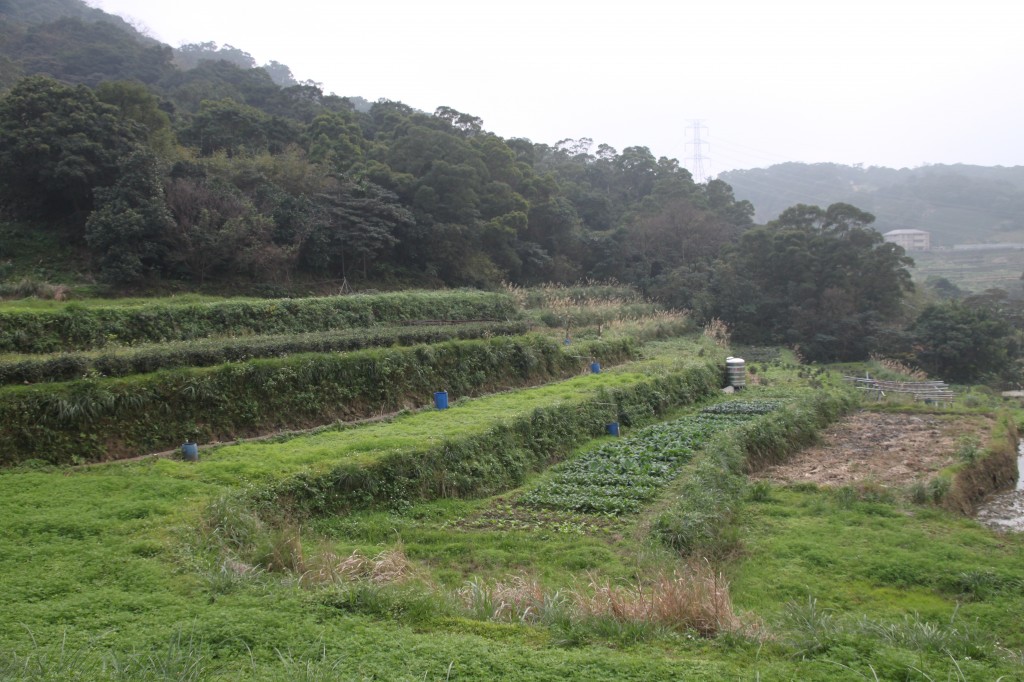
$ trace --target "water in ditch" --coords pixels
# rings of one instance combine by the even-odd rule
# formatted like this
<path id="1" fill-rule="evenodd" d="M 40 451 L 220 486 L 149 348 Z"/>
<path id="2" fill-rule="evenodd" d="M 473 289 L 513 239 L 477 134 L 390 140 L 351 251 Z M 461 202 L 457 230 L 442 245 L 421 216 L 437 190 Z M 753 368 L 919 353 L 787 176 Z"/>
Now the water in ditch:
<path id="1" fill-rule="evenodd" d="M 993 495 L 980 506 L 977 512 L 977 517 L 980 522 L 995 529 L 1024 532 L 1024 440 L 1018 445 L 1018 480 L 1014 490 Z"/>

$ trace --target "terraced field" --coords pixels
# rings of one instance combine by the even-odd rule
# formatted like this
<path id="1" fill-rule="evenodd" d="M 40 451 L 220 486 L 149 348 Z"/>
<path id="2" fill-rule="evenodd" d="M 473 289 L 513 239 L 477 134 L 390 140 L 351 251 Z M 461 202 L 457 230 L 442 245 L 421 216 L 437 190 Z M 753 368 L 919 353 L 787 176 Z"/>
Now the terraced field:
<path id="1" fill-rule="evenodd" d="M 266 441 L 213 446 L 201 441 L 199 463 L 163 457 L 76 467 L 53 455 L 77 436 L 47 438 L 19 426 L 36 454 L 0 471 L 0 679 L 520 680 L 785 679 L 936 679 L 1009 679 L 1020 673 L 1022 640 L 1013 614 L 1021 605 L 1023 545 L 938 510 L 856 492 L 747 486 L 745 470 L 786 456 L 855 404 L 855 398 L 820 375 L 812 388 L 781 360 L 761 361 L 755 385 L 728 400 L 719 392 L 726 349 L 689 330 L 686 320 L 613 288 L 512 292 L 513 306 L 541 335 L 457 341 L 230 362 L 223 365 L 0 389 L 0 398 L 34 391 L 119 393 L 114 381 L 136 390 L 154 377 L 224 372 L 254 399 L 275 406 L 266 377 L 278 377 L 276 389 L 298 404 L 336 386 L 364 382 L 364 392 L 331 398 L 341 412 L 375 417 L 366 423 L 325 422 L 306 433 L 283 433 Z M 360 363 L 347 380 L 332 374 L 303 398 L 328 359 Z M 289 384 L 279 372 L 312 362 L 307 379 Z M 430 392 L 447 386 L 452 407 L 433 410 Z M 203 342 L 223 353 L 234 341 L 212 338 Z M 621 438 L 606 435 L 611 421 L 621 426 Z M 134 348 L 114 348 L 111 357 L 131 356 Z M 320 340 L 349 330 L 311 332 Z M 393 323 L 380 336 L 405 333 Z M 161 413 L 155 401 L 138 414 Z M 290 342 L 254 337 L 244 343 Z"/>

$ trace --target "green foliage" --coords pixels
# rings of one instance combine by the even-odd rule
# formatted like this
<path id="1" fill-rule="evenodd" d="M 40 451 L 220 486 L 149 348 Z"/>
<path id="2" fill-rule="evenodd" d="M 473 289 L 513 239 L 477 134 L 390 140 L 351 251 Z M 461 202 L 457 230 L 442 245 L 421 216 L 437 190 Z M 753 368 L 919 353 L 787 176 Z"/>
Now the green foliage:
<path id="1" fill-rule="evenodd" d="M 40 213 L 61 219 L 82 218 L 93 206 L 94 189 L 113 186 L 120 174 L 120 161 L 138 148 L 138 136 L 133 128 L 120 119 L 116 109 L 100 102 L 92 91 L 83 85 L 73 88 L 46 77 L 39 76 L 24 79 L 0 98 L 0 202 L 26 216 L 33 216 Z"/>
<path id="2" fill-rule="evenodd" d="M 1002 318 L 984 306 L 968 306 L 955 302 L 930 305 L 921 312 L 912 328 L 915 347 L 915 362 L 930 374 L 954 383 L 973 383 L 988 375 L 997 374 L 1006 368 L 1011 327 Z"/>
<path id="3" fill-rule="evenodd" d="M 44 75 L 67 83 L 87 85 L 93 87 L 106 80 L 131 81 L 153 84 L 170 71 L 171 48 L 141 35 L 121 17 L 106 13 L 74 0 L 5 0 L 5 38 L 3 52 L 16 66 L 19 73 L 29 76 Z"/>
<path id="4" fill-rule="evenodd" d="M 79 379 L 91 372 L 107 377 L 125 376 L 181 367 L 203 367 L 258 358 L 271 358 L 300 353 L 342 352 L 379 347 L 518 335 L 526 333 L 529 325 L 525 322 L 476 323 L 393 326 L 377 326 L 339 331 L 221 338 L 181 342 L 173 342 L 88 353 L 66 353 L 44 356 L 0 356 L 0 384 L 36 383 Z"/>
<path id="5" fill-rule="evenodd" d="M 215 335 L 295 333 L 367 326 L 381 323 L 424 320 L 450 321 L 512 318 L 518 315 L 512 299 L 503 295 L 478 292 L 402 292 L 404 293 L 258 301 L 229 301 L 180 305 L 169 302 L 124 306 L 83 306 L 72 303 L 55 310 L 0 310 L 0 351 L 41 352 L 80 350 L 102 347 L 113 341 L 128 344 L 202 338 Z"/>
<path id="6" fill-rule="evenodd" d="M 826 209 L 802 205 L 790 208 L 768 226 L 747 231 L 723 261 L 716 264 L 708 293 L 711 299 L 706 314 L 729 321 L 735 339 L 747 343 L 798 345 L 806 360 L 819 361 L 862 359 L 879 346 L 887 325 L 899 320 L 903 295 L 913 287 L 907 267 L 913 263 L 898 246 L 884 242 L 881 234 L 868 227 L 874 217 L 846 204 L 833 204 Z"/>
<path id="7" fill-rule="evenodd" d="M 704 413 L 732 420 L 731 429 L 722 432 L 703 448 L 699 457 L 679 474 L 682 481 L 674 505 L 655 519 L 652 531 L 666 544 L 682 554 L 704 553 L 708 555 L 720 555 L 730 551 L 733 537 L 729 530 L 729 523 L 741 503 L 746 481 L 743 472 L 745 468 L 757 468 L 782 458 L 810 442 L 820 429 L 854 407 L 857 398 L 848 392 L 809 391 L 791 405 L 782 406 L 776 401 L 749 402 L 741 401 L 720 403 L 705 409 Z"/>
<path id="8" fill-rule="evenodd" d="M 737 419 L 716 417 L 721 414 L 743 414 L 743 410 L 714 412 L 706 410 L 699 415 L 647 427 L 621 440 L 606 444 L 556 468 L 551 477 L 543 483 L 527 491 L 522 498 L 523 503 L 531 506 L 580 512 L 618 515 L 637 512 L 679 474 L 680 470 L 707 441 L 719 432 L 736 424 Z M 774 405 L 752 404 L 753 409 L 776 409 Z"/>
<path id="9" fill-rule="evenodd" d="M 205 369 L 172 370 L 126 379 L 99 379 L 91 377 L 75 382 L 0 389 L 0 463 L 10 464 L 29 458 L 41 458 L 54 463 L 94 461 L 173 448 L 189 437 L 207 441 L 214 437 L 229 438 L 360 417 L 422 404 L 433 392 L 443 388 L 463 396 L 503 387 L 543 381 L 578 373 L 584 362 L 554 341 L 536 337 L 451 342 L 430 346 L 360 351 L 348 354 L 312 354 L 231 364 Z M 627 358 L 635 352 L 630 340 L 591 343 L 585 352 L 610 363 Z"/>
<path id="10" fill-rule="evenodd" d="M 111 188 L 98 188 L 95 192 L 97 208 L 86 220 L 86 242 L 98 257 L 101 275 L 105 281 L 116 284 L 137 283 L 148 275 L 157 274 L 166 256 L 162 237 L 174 226 L 166 205 L 155 159 L 150 153 L 140 151 L 129 155 L 122 162 L 121 175 Z"/>
<path id="11" fill-rule="evenodd" d="M 973 464 L 982 456 L 983 452 L 979 438 L 969 434 L 960 437 L 957 443 L 956 456 L 963 464 Z"/>
<path id="12" fill-rule="evenodd" d="M 299 514 L 331 514 L 370 506 L 391 505 L 412 500 L 483 495 L 511 488 L 523 481 L 526 474 L 566 455 L 575 446 L 604 432 L 611 415 L 628 413 L 654 415 L 706 396 L 717 387 L 717 369 L 712 361 L 688 364 L 661 376 L 638 377 L 609 390 L 576 393 L 572 399 L 521 410 L 507 417 L 506 421 L 480 432 L 448 437 L 438 444 L 391 451 L 381 455 L 343 460 L 324 471 L 303 473 L 257 493 L 263 508 L 279 510 L 282 505 Z"/>

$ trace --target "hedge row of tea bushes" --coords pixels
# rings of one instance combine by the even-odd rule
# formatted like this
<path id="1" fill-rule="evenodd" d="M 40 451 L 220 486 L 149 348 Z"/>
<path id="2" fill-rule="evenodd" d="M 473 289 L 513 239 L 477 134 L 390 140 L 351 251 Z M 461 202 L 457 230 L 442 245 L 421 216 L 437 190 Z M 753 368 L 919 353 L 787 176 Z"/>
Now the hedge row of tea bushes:
<path id="1" fill-rule="evenodd" d="M 747 482 L 746 473 L 779 461 L 814 441 L 820 430 L 859 405 L 859 397 L 849 390 L 808 390 L 791 403 L 779 407 L 776 401 L 734 401 L 706 408 L 706 412 L 720 417 L 729 415 L 746 417 L 712 439 L 681 474 L 682 483 L 678 496 L 670 507 L 654 520 L 653 532 L 666 544 L 685 556 L 696 553 L 714 554 L 725 545 L 731 520 L 741 501 Z"/>
<path id="2" fill-rule="evenodd" d="M 219 364 L 303 353 L 343 352 L 392 345 L 408 345 L 501 336 L 523 335 L 530 326 L 526 321 L 511 321 L 434 325 L 420 325 L 359 328 L 337 331 L 195 340 L 96 352 L 65 353 L 47 356 L 24 356 L 8 359 L 0 358 L 0 385 L 75 380 L 93 372 L 108 377 L 125 376 L 181 367 L 206 367 Z"/>
<path id="3" fill-rule="evenodd" d="M 306 354 L 205 368 L 178 369 L 120 379 L 88 379 L 72 382 L 0 388 L 0 464 L 9 465 L 34 458 L 56 464 L 107 460 L 172 448 L 191 436 L 201 442 L 230 439 L 283 429 L 308 427 L 339 419 L 359 418 L 429 403 L 434 391 L 447 390 L 463 397 L 504 388 L 539 383 L 580 373 L 592 357 L 607 365 L 633 358 L 638 348 L 632 340 L 596 341 L 567 348 L 547 338 L 533 335 L 361 351 L 345 354 Z"/>
<path id="4" fill-rule="evenodd" d="M 443 291 L 439 292 L 410 292 L 297 299 L 278 299 L 179 304 L 166 301 L 135 306 L 84 306 L 71 303 L 58 310 L 0 309 L 0 352 L 43 353 L 101 348 L 113 342 L 131 344 L 202 338 L 219 335 L 300 333 L 410 321 L 441 320 L 456 321 L 517 319 L 520 315 L 514 299 L 507 294 L 467 291 Z"/>
<path id="5" fill-rule="evenodd" d="M 564 399 L 520 411 L 498 420 L 484 432 L 463 435 L 455 434 L 420 448 L 405 448 L 364 456 L 349 456 L 324 471 L 308 470 L 251 493 L 260 508 L 280 516 L 282 508 L 297 516 L 331 514 L 363 508 L 400 505 L 419 500 L 489 495 L 520 485 L 528 474 L 567 457 L 575 446 L 603 434 L 610 421 L 638 425 L 670 410 L 707 397 L 720 388 L 721 358 L 694 358 L 661 375 L 636 374 L 636 380 L 616 387 L 596 389 L 576 399 Z"/>

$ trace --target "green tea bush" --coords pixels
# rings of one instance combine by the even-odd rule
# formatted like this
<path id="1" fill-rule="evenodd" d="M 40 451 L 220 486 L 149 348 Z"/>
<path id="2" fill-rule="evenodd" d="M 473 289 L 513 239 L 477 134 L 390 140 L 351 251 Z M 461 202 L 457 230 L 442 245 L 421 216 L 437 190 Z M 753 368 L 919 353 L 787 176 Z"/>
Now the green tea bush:
<path id="1" fill-rule="evenodd" d="M 126 376 L 179 367 L 203 367 L 258 358 L 269 358 L 301 353 L 321 353 L 350 351 L 373 347 L 441 342 L 452 340 L 525 334 L 529 325 L 524 321 L 504 322 L 375 327 L 326 332 L 211 339 L 170 343 L 101 352 L 66 353 L 45 357 L 24 356 L 9 360 L 0 359 L 0 384 L 33 383 L 79 379 L 89 372 L 96 372 L 106 377 Z"/>
<path id="2" fill-rule="evenodd" d="M 435 391 L 446 390 L 465 395 L 570 376 L 580 372 L 591 355 L 608 365 L 633 357 L 637 348 L 631 340 L 599 341 L 576 345 L 571 353 L 552 340 L 536 336 L 450 342 L 404 348 L 373 349 L 345 354 L 301 354 L 282 359 L 265 359 L 201 369 L 172 370 L 121 379 L 88 378 L 73 382 L 0 388 L 0 464 L 7 465 L 34 458 L 57 464 L 106 460 L 172 448 L 191 436 L 200 442 L 252 435 L 287 428 L 300 428 L 423 405 Z"/>
<path id="3" fill-rule="evenodd" d="M 515 319 L 520 316 L 514 300 L 506 294 L 466 291 L 412 292 L 315 298 L 180 304 L 162 302 L 131 306 L 94 307 L 71 303 L 58 310 L 0 310 L 0 352 L 43 353 L 101 348 L 112 342 L 127 344 L 150 343 L 236 334 L 286 334 L 370 326 L 375 324 L 432 320 L 458 321 Z"/>

